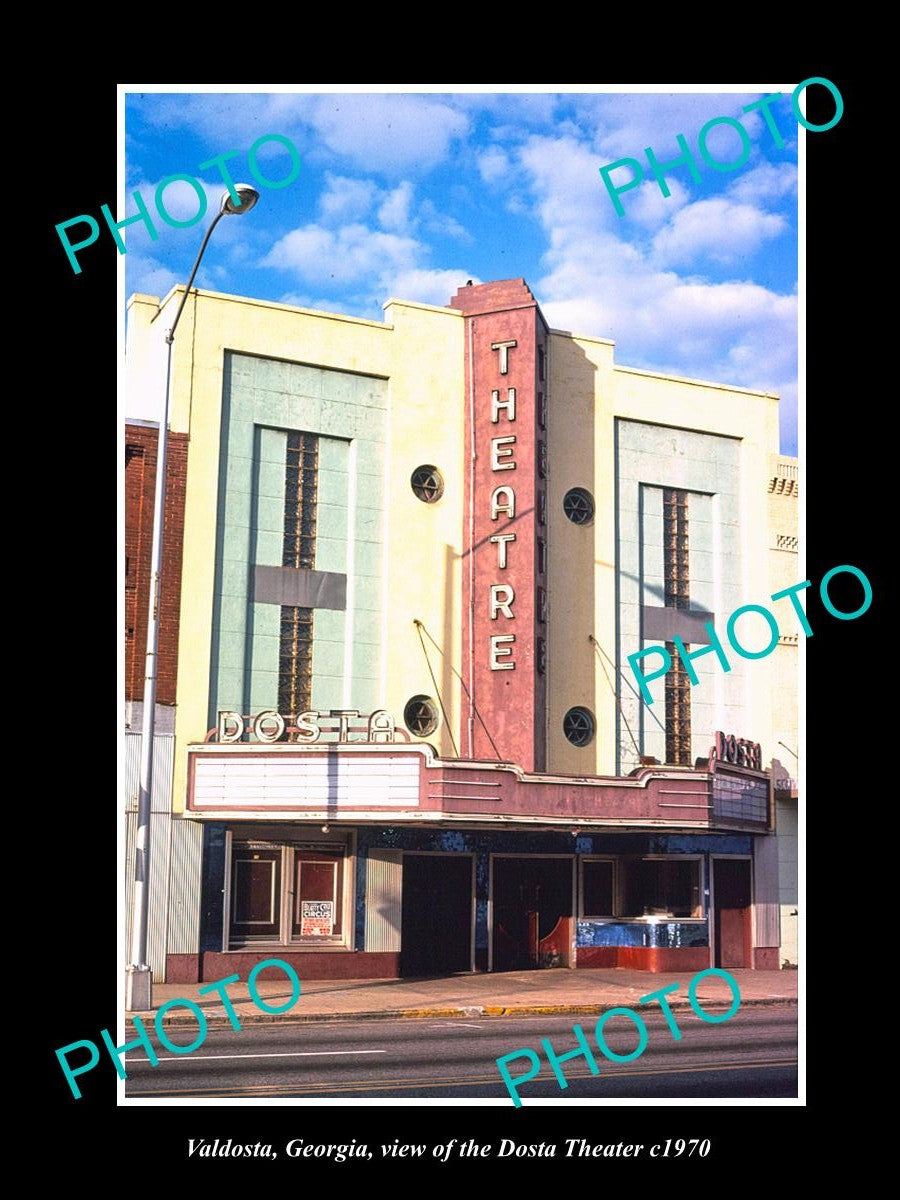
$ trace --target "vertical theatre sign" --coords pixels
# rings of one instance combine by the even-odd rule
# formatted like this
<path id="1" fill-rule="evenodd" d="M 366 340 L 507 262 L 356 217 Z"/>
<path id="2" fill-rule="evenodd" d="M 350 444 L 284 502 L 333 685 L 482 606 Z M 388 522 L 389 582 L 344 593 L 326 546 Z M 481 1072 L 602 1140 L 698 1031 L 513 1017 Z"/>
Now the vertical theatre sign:
<path id="1" fill-rule="evenodd" d="M 467 533 L 463 579 L 465 612 L 463 651 L 470 697 L 469 710 L 463 714 L 462 742 L 471 757 L 500 757 L 533 771 L 545 767 L 546 657 L 546 368 L 547 328 L 535 300 L 522 279 L 461 288 L 450 303 L 466 315 L 466 427 L 470 461 L 466 484 Z"/>

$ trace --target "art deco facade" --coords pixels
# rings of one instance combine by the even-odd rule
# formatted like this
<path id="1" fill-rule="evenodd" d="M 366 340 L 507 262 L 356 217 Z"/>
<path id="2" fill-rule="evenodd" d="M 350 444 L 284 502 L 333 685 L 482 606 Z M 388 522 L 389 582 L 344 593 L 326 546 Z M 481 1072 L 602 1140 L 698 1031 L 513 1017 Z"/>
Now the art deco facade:
<path id="1" fill-rule="evenodd" d="M 200 291 L 187 304 L 175 344 L 171 432 L 187 444 L 171 803 L 164 815 L 165 891 L 155 890 L 154 969 L 172 982 L 217 978 L 275 954 L 294 963 L 301 977 L 373 977 L 547 965 L 644 967 L 653 970 L 779 965 L 779 885 L 770 763 L 788 726 L 772 706 L 775 663 L 738 658 L 726 675 L 710 653 L 696 660 L 697 685 L 679 667 L 652 685 L 654 704 L 641 701 L 626 656 L 648 646 L 703 645 L 703 624 L 772 594 L 767 485 L 779 429 L 776 397 L 616 365 L 613 343 L 551 330 L 523 280 L 462 287 L 446 308 L 390 300 L 383 323 Z M 128 396 L 161 386 L 165 331 L 179 289 L 163 300 L 135 295 L 128 306 Z M 747 750 L 728 763 L 741 738 Z"/>

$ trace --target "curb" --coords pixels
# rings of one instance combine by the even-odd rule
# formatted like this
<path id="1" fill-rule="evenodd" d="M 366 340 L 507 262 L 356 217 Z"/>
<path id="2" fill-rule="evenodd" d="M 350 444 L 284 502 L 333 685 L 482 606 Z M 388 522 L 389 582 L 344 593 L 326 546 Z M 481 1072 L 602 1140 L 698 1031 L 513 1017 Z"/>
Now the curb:
<path id="1" fill-rule="evenodd" d="M 241 1025 L 268 1023 L 337 1023 L 353 1021 L 383 1021 L 405 1019 L 487 1017 L 512 1017 L 536 1015 L 599 1015 L 611 1007 L 621 1007 L 614 1002 L 594 1003 L 581 1004 L 429 1007 L 367 1012 L 322 1014 L 293 1014 L 237 1013 Z M 795 1006 L 799 1003 L 796 996 L 741 999 L 741 1007 L 784 1004 Z M 226 1015 L 220 1016 L 205 1012 L 208 1029 L 234 1029 Z M 197 1021 L 191 1016 L 174 1016 L 164 1019 L 164 1027 L 195 1026 Z M 668 1006 L 674 1010 L 691 1008 L 688 1000 L 671 1000 Z M 154 1011 L 135 1014 L 146 1022 L 154 1021 Z"/>

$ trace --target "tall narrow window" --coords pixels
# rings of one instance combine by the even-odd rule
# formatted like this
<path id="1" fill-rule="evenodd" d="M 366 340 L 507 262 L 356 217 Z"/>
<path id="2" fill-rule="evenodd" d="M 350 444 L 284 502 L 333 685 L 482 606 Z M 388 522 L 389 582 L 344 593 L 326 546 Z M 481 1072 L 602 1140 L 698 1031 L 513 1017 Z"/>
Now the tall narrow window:
<path id="1" fill-rule="evenodd" d="M 287 437 L 285 480 L 285 498 L 282 565 L 286 567 L 314 569 L 317 514 L 318 438 L 315 434 L 292 432 Z M 313 614 L 312 608 L 281 606 L 281 619 L 279 671 L 279 712 L 292 714 L 308 710 L 311 706 L 312 680 Z"/>
<path id="2" fill-rule="evenodd" d="M 677 489 L 663 489 L 663 527 L 665 607 L 686 611 L 690 606 L 688 493 Z M 666 763 L 678 765 L 691 765 L 690 683 L 686 669 L 673 643 L 665 643 L 672 663 L 665 682 Z"/>

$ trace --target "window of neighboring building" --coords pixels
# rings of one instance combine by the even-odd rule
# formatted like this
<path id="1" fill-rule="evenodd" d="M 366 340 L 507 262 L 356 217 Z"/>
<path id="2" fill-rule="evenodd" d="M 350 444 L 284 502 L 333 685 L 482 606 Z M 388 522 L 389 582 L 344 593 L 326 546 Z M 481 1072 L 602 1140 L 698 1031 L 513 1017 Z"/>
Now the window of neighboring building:
<path id="1" fill-rule="evenodd" d="M 416 497 L 425 503 L 435 503 L 441 498 L 444 488 L 444 482 L 441 474 L 434 465 L 423 465 L 416 468 L 411 477 L 410 484 Z"/>
<path id="2" fill-rule="evenodd" d="M 594 715 L 584 707 L 577 706 L 570 709 L 566 714 L 563 721 L 563 728 L 566 738 L 574 745 L 580 747 L 587 746 L 593 738 L 595 730 Z"/>
<path id="3" fill-rule="evenodd" d="M 613 917 L 616 909 L 615 898 L 615 862 L 611 859 L 585 859 L 582 863 L 582 897 L 581 914 L 585 917 Z"/>
<path id="4" fill-rule="evenodd" d="M 655 858 L 629 859 L 623 861 L 623 917 L 660 916 L 689 918 L 702 916 L 702 860 L 698 858 L 670 858 Z"/>
<path id="5" fill-rule="evenodd" d="M 594 513 L 594 501 L 590 492 L 583 488 L 577 487 L 569 490 L 565 495 L 563 501 L 564 511 L 569 520 L 578 525 L 588 525 L 593 521 Z"/>

